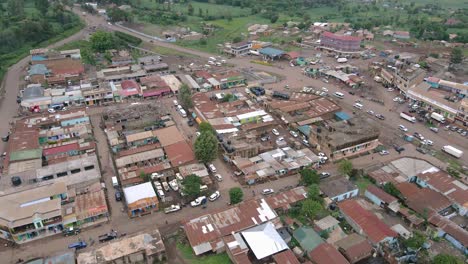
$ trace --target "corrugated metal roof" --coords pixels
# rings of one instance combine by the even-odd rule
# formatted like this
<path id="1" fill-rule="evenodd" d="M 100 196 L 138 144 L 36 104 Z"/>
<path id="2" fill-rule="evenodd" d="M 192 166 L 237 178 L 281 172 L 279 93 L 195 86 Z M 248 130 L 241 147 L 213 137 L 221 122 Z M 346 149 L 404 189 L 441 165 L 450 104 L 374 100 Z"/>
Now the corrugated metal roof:
<path id="1" fill-rule="evenodd" d="M 42 149 L 38 148 L 39 149 L 32 149 L 16 151 L 10 153 L 10 162 L 25 160 L 34 159 L 38 159 L 42 158 Z"/>

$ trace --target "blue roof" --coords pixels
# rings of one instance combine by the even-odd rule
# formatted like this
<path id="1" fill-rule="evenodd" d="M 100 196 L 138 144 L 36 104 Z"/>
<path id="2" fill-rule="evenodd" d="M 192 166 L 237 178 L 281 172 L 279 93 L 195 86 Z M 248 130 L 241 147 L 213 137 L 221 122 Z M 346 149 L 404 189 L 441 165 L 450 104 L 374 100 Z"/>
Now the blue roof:
<path id="1" fill-rule="evenodd" d="M 33 55 L 31 59 L 33 61 L 43 61 L 47 59 L 45 56 L 39 55 Z"/>
<path id="2" fill-rule="evenodd" d="M 311 128 L 312 127 L 308 125 L 305 125 L 298 127 L 298 130 L 303 134 L 307 136 L 311 135 L 310 134 Z"/>
<path id="3" fill-rule="evenodd" d="M 31 66 L 29 71 L 28 72 L 29 75 L 45 75 L 49 73 L 49 71 L 46 66 L 47 65 L 41 64 L 36 64 Z"/>
<path id="4" fill-rule="evenodd" d="M 267 47 L 259 50 L 259 53 L 263 55 L 265 55 L 271 57 L 275 57 L 283 55 L 285 52 L 281 50 L 269 47 Z"/>
<path id="5" fill-rule="evenodd" d="M 339 120 L 346 120 L 350 119 L 350 116 L 344 112 L 337 112 L 336 114 L 335 112 L 335 117 Z"/>

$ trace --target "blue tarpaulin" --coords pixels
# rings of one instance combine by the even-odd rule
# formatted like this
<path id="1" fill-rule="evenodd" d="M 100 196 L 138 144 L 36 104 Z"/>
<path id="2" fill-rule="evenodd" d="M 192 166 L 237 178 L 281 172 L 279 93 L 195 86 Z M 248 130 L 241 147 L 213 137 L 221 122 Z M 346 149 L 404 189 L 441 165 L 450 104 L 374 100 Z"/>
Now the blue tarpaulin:
<path id="1" fill-rule="evenodd" d="M 350 116 L 344 112 L 338 112 L 336 113 L 335 114 L 335 118 L 340 121 L 345 120 L 351 119 L 350 118 Z"/>

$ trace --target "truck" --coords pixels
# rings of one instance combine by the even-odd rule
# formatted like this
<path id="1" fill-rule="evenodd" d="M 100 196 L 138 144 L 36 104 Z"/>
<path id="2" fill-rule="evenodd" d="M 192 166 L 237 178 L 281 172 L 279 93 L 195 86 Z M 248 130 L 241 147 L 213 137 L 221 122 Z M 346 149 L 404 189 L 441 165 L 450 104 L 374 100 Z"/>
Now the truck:
<path id="1" fill-rule="evenodd" d="M 442 147 L 442 150 L 448 154 L 449 154 L 457 158 L 458 158 L 462 157 L 463 153 L 464 152 L 452 146 L 448 145 Z"/>
<path id="2" fill-rule="evenodd" d="M 114 239 L 117 238 L 117 233 L 116 231 L 112 231 L 106 234 L 98 236 L 99 242 L 106 242 Z"/>
<path id="3" fill-rule="evenodd" d="M 410 122 L 414 123 L 416 122 L 416 118 L 410 114 L 405 112 L 401 112 L 400 115 L 400 117 Z"/>
<path id="4" fill-rule="evenodd" d="M 442 115 L 438 113 L 434 112 L 431 113 L 431 118 L 441 123 L 445 123 L 445 117 Z"/>

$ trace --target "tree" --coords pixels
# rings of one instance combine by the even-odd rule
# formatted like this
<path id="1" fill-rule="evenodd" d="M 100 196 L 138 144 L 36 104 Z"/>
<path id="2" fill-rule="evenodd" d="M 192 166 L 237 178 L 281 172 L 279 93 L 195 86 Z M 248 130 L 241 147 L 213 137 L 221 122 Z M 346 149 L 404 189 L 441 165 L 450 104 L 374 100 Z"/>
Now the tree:
<path id="1" fill-rule="evenodd" d="M 200 136 L 198 136 L 195 142 L 194 147 L 195 151 L 195 155 L 200 162 L 207 163 L 212 161 L 217 158 L 218 150 L 218 143 L 217 139 L 213 133 L 207 132 L 202 132 Z"/>
<path id="2" fill-rule="evenodd" d="M 35 3 L 35 7 L 39 10 L 42 15 L 45 15 L 47 12 L 49 7 L 49 3 L 48 0 L 35 0 L 34 5 Z"/>
<path id="3" fill-rule="evenodd" d="M 130 20 L 130 14 L 125 11 L 120 9 L 116 7 L 114 7 L 106 10 L 106 13 L 109 18 L 111 22 L 128 21 Z"/>
<path id="4" fill-rule="evenodd" d="M 238 43 L 242 41 L 242 38 L 239 36 L 237 36 L 233 38 L 232 42 L 234 43 Z"/>
<path id="5" fill-rule="evenodd" d="M 188 6 L 188 15 L 192 16 L 194 12 L 194 9 L 191 3 L 189 3 Z"/>
<path id="6" fill-rule="evenodd" d="M 311 199 L 306 199 L 302 204 L 301 209 L 301 213 L 306 216 L 311 218 L 315 218 L 315 217 L 322 209 L 322 205 L 318 202 Z"/>
<path id="7" fill-rule="evenodd" d="M 198 12 L 199 16 L 199 17 L 203 17 L 203 12 L 202 8 L 199 8 Z"/>
<path id="8" fill-rule="evenodd" d="M 439 254 L 435 256 L 432 263 L 435 264 L 463 264 L 463 261 L 458 258 L 455 256 L 450 255 L 446 254 Z"/>
<path id="9" fill-rule="evenodd" d="M 113 34 L 109 32 L 102 31 L 98 31 L 92 35 L 90 39 L 91 44 L 91 48 L 96 52 L 100 52 L 102 53 L 110 49 L 115 48 L 115 43 Z"/>
<path id="10" fill-rule="evenodd" d="M 345 175 L 349 175 L 353 169 L 353 166 L 351 161 L 344 159 L 340 161 L 338 166 L 338 170 L 341 174 Z"/>
<path id="11" fill-rule="evenodd" d="M 309 187 L 309 189 L 307 195 L 308 198 L 314 200 L 318 200 L 320 197 L 320 190 L 318 184 L 311 184 Z"/>
<path id="12" fill-rule="evenodd" d="M 450 62 L 453 64 L 458 64 L 462 62 L 463 60 L 463 50 L 457 47 L 455 48 L 453 48 L 451 52 Z"/>
<path id="13" fill-rule="evenodd" d="M 406 247 L 411 248 L 416 250 L 420 248 L 426 241 L 426 237 L 421 232 L 417 231 L 415 231 L 414 233 L 413 231 L 413 236 L 410 238 L 404 241 L 403 242 L 403 243 Z"/>
<path id="14" fill-rule="evenodd" d="M 182 182 L 182 189 L 185 195 L 190 199 L 194 199 L 200 195 L 200 186 L 202 182 L 200 177 L 197 176 L 193 174 L 191 174 L 184 178 Z"/>
<path id="15" fill-rule="evenodd" d="M 81 49 L 81 56 L 85 64 L 95 65 L 96 63 L 95 57 L 94 54 L 89 47 L 86 47 Z"/>
<path id="16" fill-rule="evenodd" d="M 391 195 L 395 197 L 400 197 L 401 193 L 395 186 L 393 183 L 389 182 L 385 184 L 383 190 L 384 188 L 384 191 Z"/>
<path id="17" fill-rule="evenodd" d="M 277 14 L 273 14 L 272 16 L 271 14 L 270 21 L 272 24 L 276 23 L 277 19 L 278 21 L 279 16 Z"/>
<path id="18" fill-rule="evenodd" d="M 236 204 L 241 202 L 243 199 L 243 192 L 241 188 L 239 187 L 234 187 L 229 190 L 230 203 L 232 204 Z"/>
<path id="19" fill-rule="evenodd" d="M 312 184 L 319 184 L 320 179 L 319 176 L 315 170 L 312 170 L 307 168 L 300 171 L 301 178 L 301 182 L 307 186 L 311 185 Z"/>
<path id="20" fill-rule="evenodd" d="M 214 134 L 215 134 L 215 131 L 211 124 L 207 122 L 201 122 L 199 126 L 199 132 L 201 133 L 208 132 Z"/>
<path id="21" fill-rule="evenodd" d="M 142 180 L 146 182 L 148 182 L 150 179 L 150 175 L 145 173 L 144 171 L 140 171 L 140 175 L 139 175 Z"/>
<path id="22" fill-rule="evenodd" d="M 192 108 L 193 106 L 193 104 L 191 92 L 189 86 L 186 84 L 182 84 L 182 85 L 179 90 L 179 93 L 178 97 L 182 106 L 183 106 L 187 109 Z"/>

